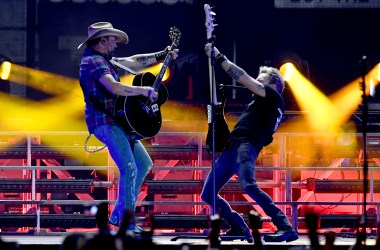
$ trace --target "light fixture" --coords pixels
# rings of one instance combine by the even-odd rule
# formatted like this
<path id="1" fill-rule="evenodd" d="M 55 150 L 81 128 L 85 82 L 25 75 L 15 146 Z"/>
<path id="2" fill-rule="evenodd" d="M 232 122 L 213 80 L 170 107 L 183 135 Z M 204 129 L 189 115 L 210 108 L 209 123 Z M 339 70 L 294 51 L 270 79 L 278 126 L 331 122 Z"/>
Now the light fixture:
<path id="1" fill-rule="evenodd" d="M 7 57 L 0 54 L 0 79 L 3 80 L 8 80 L 10 75 L 12 63 L 11 62 Z"/>

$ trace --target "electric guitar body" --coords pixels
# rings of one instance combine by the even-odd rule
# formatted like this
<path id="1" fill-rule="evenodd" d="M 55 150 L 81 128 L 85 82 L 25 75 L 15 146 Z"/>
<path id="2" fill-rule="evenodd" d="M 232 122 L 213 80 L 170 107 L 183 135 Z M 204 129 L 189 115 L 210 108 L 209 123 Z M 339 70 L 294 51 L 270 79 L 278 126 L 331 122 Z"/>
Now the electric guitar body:
<path id="1" fill-rule="evenodd" d="M 214 105 L 214 134 L 215 152 L 222 152 L 228 142 L 228 138 L 230 134 L 230 131 L 227 124 L 224 113 L 225 103 L 226 99 L 224 91 L 224 86 L 220 84 L 221 102 Z M 206 145 L 209 151 L 212 150 L 212 131 L 213 127 L 210 121 L 212 119 L 208 118 L 209 123 L 208 126 L 208 131 L 206 139 Z M 209 118 L 211 114 L 211 105 L 207 105 L 207 114 Z"/>
<path id="2" fill-rule="evenodd" d="M 206 145 L 209 151 L 213 151 L 213 144 L 215 145 L 214 152 L 220 152 L 224 149 L 226 144 L 227 144 L 230 133 L 224 114 L 224 109 L 225 105 L 226 97 L 223 85 L 220 85 L 220 92 L 221 102 L 218 102 L 216 91 L 215 74 L 213 67 L 212 68 L 211 58 L 209 58 L 209 68 L 210 94 L 211 104 L 207 106 L 208 130 L 206 141 Z M 207 33 L 207 41 L 213 40 L 212 32 L 213 32 L 215 24 L 213 23 L 214 19 L 215 13 L 211 11 L 211 7 L 207 4 L 205 4 L 204 7 L 206 18 L 205 24 Z"/>

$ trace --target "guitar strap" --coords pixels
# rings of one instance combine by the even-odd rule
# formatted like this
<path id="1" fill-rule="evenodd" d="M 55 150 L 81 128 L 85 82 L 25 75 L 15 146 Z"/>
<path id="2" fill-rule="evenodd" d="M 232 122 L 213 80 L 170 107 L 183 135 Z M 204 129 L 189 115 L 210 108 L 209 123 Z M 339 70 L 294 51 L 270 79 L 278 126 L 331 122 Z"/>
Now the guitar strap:
<path id="1" fill-rule="evenodd" d="M 110 60 L 109 60 L 112 64 L 122 69 L 123 69 L 128 72 L 134 75 L 135 75 L 139 74 L 135 71 L 123 65 L 117 61 L 115 61 L 115 57 L 114 57 Z"/>

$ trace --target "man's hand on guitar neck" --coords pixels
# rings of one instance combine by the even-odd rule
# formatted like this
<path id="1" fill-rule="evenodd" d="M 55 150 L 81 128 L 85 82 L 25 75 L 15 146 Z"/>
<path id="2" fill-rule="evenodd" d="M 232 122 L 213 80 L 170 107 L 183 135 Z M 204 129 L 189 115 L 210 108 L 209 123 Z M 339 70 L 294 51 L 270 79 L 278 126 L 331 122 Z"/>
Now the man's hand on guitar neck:
<path id="1" fill-rule="evenodd" d="M 215 62 L 233 79 L 241 84 L 253 93 L 260 96 L 265 97 L 265 91 L 264 84 L 268 84 L 270 79 L 268 76 L 264 76 L 262 75 L 257 77 L 257 79 L 252 77 L 243 69 L 239 67 L 239 66 L 232 62 L 214 46 L 213 48 L 215 55 Z M 205 52 L 208 57 L 211 57 L 212 44 L 208 43 L 205 46 Z"/>
<path id="2" fill-rule="evenodd" d="M 155 55 L 156 59 L 157 62 L 162 61 L 165 59 L 167 54 L 170 53 L 172 55 L 172 59 L 175 60 L 178 56 L 179 49 L 176 49 L 170 50 L 170 46 L 168 46 L 163 50 L 161 51 L 156 53 Z"/>
<path id="3" fill-rule="evenodd" d="M 211 57 L 212 45 L 211 43 L 207 43 L 205 46 L 205 51 L 207 56 L 210 57 Z M 214 53 L 214 55 L 215 57 L 219 55 L 220 53 L 220 51 L 215 47 L 213 47 L 215 55 Z"/>

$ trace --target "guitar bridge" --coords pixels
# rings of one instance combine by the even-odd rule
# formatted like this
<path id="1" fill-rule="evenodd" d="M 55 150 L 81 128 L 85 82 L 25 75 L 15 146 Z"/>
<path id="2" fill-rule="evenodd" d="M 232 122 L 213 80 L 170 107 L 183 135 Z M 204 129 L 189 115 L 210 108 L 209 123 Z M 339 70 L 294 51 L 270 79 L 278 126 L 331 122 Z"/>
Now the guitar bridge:
<path id="1" fill-rule="evenodd" d="M 147 105 L 143 104 L 142 106 L 141 104 L 142 109 L 146 111 L 145 112 L 149 114 L 150 112 L 150 110 Z"/>
<path id="2" fill-rule="evenodd" d="M 153 117 L 155 114 L 153 113 L 159 110 L 158 108 L 158 105 L 156 104 L 152 105 L 149 109 L 149 106 L 142 102 L 141 101 L 140 106 L 146 113 L 147 113 L 149 117 Z"/>

